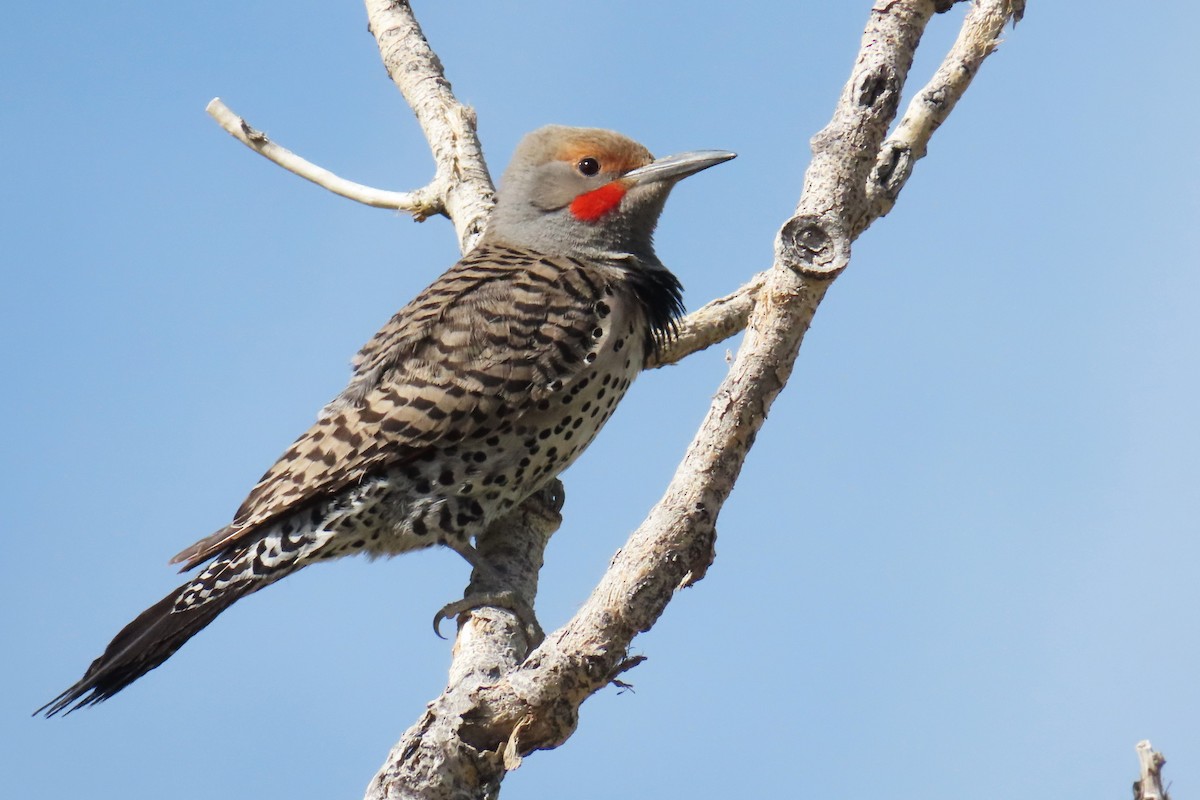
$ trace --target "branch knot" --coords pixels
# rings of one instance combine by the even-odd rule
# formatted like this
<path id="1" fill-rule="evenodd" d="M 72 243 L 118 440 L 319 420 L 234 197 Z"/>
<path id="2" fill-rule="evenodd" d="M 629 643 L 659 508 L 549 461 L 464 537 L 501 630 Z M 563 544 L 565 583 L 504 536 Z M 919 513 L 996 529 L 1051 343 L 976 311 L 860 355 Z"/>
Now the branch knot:
<path id="1" fill-rule="evenodd" d="M 850 249 L 850 240 L 843 230 L 841 224 L 834 219 L 814 215 L 800 214 L 789 219 L 780 230 L 776 242 L 776 262 L 796 272 L 813 277 L 833 278 L 845 268 L 849 261 Z"/>

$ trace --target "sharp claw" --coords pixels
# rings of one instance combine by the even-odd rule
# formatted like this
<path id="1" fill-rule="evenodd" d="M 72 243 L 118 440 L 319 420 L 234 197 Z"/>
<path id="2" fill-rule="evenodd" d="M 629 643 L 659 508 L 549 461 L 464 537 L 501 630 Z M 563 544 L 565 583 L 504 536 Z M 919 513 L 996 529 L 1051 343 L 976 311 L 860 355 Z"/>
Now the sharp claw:
<path id="1" fill-rule="evenodd" d="M 440 624 L 450 616 L 446 612 L 449 606 L 445 606 L 435 614 L 432 624 L 435 635 L 439 638 L 445 640 L 446 638 L 440 631 Z"/>
<path id="2" fill-rule="evenodd" d="M 433 620 L 434 633 L 441 639 L 447 638 L 440 633 L 440 625 L 443 620 L 457 617 L 464 612 L 487 606 L 495 606 L 510 611 L 516 615 L 531 646 L 536 647 L 544 638 L 544 634 L 531 607 L 520 597 L 509 591 L 468 596 L 460 601 L 451 602 L 438 611 Z"/>

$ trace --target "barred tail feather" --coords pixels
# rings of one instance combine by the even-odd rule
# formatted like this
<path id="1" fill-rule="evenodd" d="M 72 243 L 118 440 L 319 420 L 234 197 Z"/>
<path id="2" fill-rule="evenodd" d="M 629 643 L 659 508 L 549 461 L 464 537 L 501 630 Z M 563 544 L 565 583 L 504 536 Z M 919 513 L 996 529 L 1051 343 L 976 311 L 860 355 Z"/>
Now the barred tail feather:
<path id="1" fill-rule="evenodd" d="M 117 634 L 100 657 L 93 662 L 80 680 L 34 713 L 49 717 L 95 704 L 107 699 L 168 659 L 187 641 L 213 621 L 220 613 L 239 599 L 263 588 L 304 566 L 331 539 L 332 533 L 311 521 L 299 527 L 285 521 L 247 546 L 230 552 L 212 562 L 198 575 L 143 612 Z"/>
<path id="2" fill-rule="evenodd" d="M 94 661 L 80 680 L 34 713 L 51 717 L 61 712 L 70 712 L 108 699 L 145 674 L 163 663 L 187 641 L 211 622 L 226 608 L 238 599 L 261 587 L 250 583 L 242 583 L 198 606 L 193 606 L 181 611 L 175 610 L 177 601 L 191 584 L 186 584 L 143 612 L 117 634 L 101 656 Z"/>

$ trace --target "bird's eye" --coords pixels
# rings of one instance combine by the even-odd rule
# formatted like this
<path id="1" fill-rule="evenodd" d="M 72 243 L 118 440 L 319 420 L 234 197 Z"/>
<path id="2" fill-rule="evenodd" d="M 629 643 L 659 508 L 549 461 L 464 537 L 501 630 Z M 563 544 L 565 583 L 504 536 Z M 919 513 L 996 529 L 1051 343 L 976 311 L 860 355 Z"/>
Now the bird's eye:
<path id="1" fill-rule="evenodd" d="M 600 170 L 600 164 L 597 159 L 590 157 L 585 157 L 578 162 L 577 167 L 580 173 L 586 176 L 595 176 Z"/>

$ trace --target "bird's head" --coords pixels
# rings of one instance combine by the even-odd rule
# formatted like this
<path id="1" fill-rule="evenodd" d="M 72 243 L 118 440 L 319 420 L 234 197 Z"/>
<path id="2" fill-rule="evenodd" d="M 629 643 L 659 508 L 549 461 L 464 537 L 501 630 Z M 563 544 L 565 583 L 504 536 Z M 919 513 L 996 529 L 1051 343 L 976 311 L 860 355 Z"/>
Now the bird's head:
<path id="1" fill-rule="evenodd" d="M 617 258 L 631 255 L 653 262 L 652 234 L 671 188 L 682 178 L 734 157 L 733 153 L 715 150 L 690 152 L 656 160 L 644 146 L 614 131 L 549 125 L 524 136 L 503 176 L 495 210 L 486 233 L 489 240 L 554 254 Z"/>

